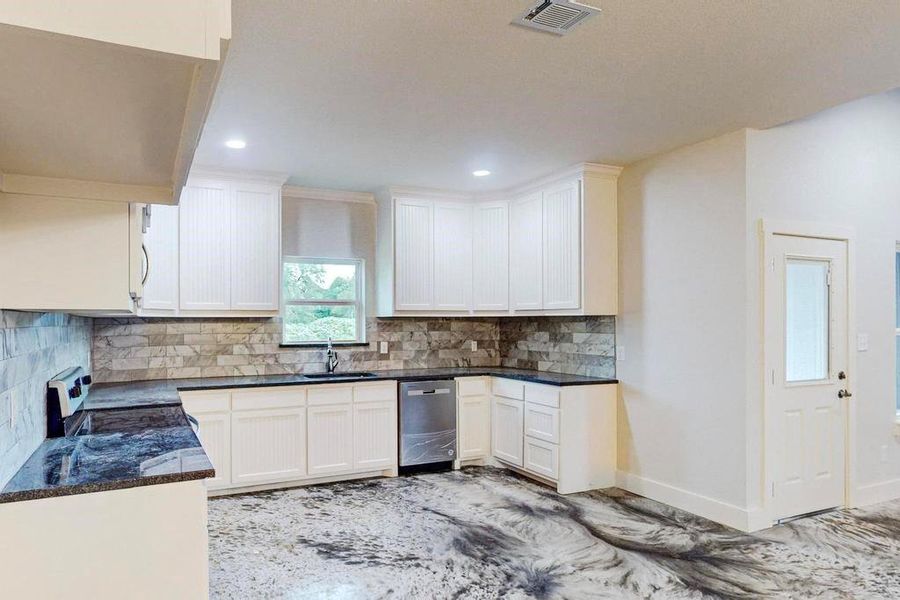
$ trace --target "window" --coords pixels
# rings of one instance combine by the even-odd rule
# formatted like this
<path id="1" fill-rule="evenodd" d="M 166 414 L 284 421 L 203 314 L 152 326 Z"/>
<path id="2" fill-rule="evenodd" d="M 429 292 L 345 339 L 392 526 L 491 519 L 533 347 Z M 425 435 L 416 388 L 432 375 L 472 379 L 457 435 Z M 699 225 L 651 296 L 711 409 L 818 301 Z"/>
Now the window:
<path id="1" fill-rule="evenodd" d="M 282 282 L 283 312 L 283 329 L 282 342 L 286 344 L 320 344 L 332 339 L 335 343 L 364 342 L 364 308 L 363 303 L 364 261 L 360 259 L 337 259 L 294 257 L 284 257 Z"/>
<path id="2" fill-rule="evenodd" d="M 895 309 L 896 313 L 895 326 L 895 343 L 896 351 L 895 355 L 896 399 L 896 405 L 898 416 L 900 416 L 900 244 L 898 244 L 895 256 Z"/>

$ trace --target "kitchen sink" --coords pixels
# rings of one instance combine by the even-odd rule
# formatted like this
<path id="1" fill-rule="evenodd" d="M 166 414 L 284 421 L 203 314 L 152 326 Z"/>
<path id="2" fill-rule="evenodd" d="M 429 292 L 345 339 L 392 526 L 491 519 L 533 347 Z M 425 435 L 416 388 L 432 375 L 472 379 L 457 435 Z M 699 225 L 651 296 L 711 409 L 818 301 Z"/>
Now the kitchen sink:
<path id="1" fill-rule="evenodd" d="M 361 378 L 365 378 L 376 377 L 376 374 L 371 372 L 336 372 L 334 373 L 326 373 L 304 374 L 303 377 L 309 379 L 332 379 Z"/>

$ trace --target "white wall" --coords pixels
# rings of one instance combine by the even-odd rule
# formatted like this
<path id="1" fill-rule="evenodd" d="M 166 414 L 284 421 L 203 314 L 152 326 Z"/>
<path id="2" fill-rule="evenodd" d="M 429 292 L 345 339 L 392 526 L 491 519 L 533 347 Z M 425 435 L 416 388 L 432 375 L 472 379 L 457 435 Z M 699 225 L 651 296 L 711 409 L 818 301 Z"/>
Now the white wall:
<path id="1" fill-rule="evenodd" d="M 746 300 L 748 289 L 745 261 L 747 224 L 745 166 L 746 133 L 741 131 L 628 166 L 619 179 L 620 313 L 617 322 L 617 343 L 624 348 L 624 359 L 616 365 L 622 392 L 619 427 L 619 468 L 640 485 L 661 485 L 674 489 L 667 500 L 676 504 L 680 490 L 739 508 L 746 505 L 745 387 L 746 383 Z"/>
<path id="2" fill-rule="evenodd" d="M 900 236 L 900 90 L 849 103 L 807 118 L 764 131 L 741 131 L 627 166 L 620 180 L 620 313 L 616 334 L 626 356 L 617 369 L 622 384 L 619 466 L 626 488 L 738 527 L 758 526 L 763 498 L 763 387 L 761 247 L 759 229 L 760 219 L 814 221 L 856 229 L 854 272 L 857 331 L 869 336 L 869 351 L 857 353 L 857 373 L 849 373 L 856 411 L 852 500 L 857 505 L 900 497 L 900 437 L 895 437 L 895 249 Z"/>
<path id="3" fill-rule="evenodd" d="M 869 351 L 857 353 L 857 372 L 849 375 L 857 411 L 856 444 L 856 485 L 860 489 L 855 500 L 858 504 L 900 495 L 900 441 L 892 435 L 895 417 L 895 248 L 900 236 L 900 90 L 852 102 L 796 122 L 763 131 L 753 131 L 748 133 L 748 198 L 753 231 L 748 237 L 748 254 L 759 255 L 759 239 L 754 226 L 761 219 L 817 221 L 855 228 L 857 234 L 855 268 L 857 330 L 869 336 Z M 762 413 L 762 399 L 759 393 L 749 393 L 748 429 L 757 430 Z M 750 476 L 758 481 L 762 474 L 761 449 L 751 453 Z M 761 310 L 758 295 L 751 295 L 750 318 L 760 324 Z M 751 280 L 758 286 L 760 262 L 754 259 Z M 748 366 L 761 373 L 760 355 Z"/>

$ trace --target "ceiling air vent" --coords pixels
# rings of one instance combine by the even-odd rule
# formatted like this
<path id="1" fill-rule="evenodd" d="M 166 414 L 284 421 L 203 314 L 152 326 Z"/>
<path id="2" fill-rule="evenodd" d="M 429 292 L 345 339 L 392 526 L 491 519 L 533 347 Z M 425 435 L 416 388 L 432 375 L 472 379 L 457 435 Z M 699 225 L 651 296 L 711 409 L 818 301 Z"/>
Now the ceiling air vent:
<path id="1" fill-rule="evenodd" d="M 559 35 L 564 35 L 591 16 L 599 13 L 600 9 L 591 7 L 572 0 L 545 0 L 534 8 L 527 11 L 511 23 Z"/>

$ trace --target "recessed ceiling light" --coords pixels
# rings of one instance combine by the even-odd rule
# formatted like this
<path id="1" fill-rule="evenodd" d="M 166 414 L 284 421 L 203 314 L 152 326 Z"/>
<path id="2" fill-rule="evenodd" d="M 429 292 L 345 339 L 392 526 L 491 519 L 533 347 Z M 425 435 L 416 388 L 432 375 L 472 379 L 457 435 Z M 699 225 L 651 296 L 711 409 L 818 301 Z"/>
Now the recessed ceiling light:
<path id="1" fill-rule="evenodd" d="M 242 149 L 246 147 L 246 143 L 244 140 L 236 139 L 225 141 L 225 145 L 229 148 L 234 149 Z"/>
<path id="2" fill-rule="evenodd" d="M 480 170 L 476 170 L 472 172 L 473 175 L 477 177 L 483 177 L 487 176 L 491 174 L 491 171 L 482 169 Z"/>

